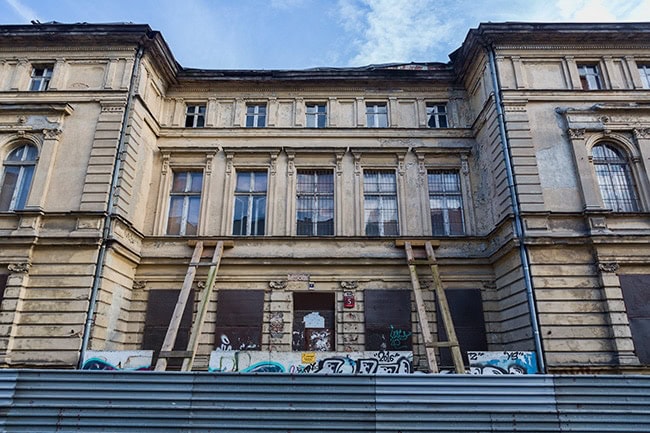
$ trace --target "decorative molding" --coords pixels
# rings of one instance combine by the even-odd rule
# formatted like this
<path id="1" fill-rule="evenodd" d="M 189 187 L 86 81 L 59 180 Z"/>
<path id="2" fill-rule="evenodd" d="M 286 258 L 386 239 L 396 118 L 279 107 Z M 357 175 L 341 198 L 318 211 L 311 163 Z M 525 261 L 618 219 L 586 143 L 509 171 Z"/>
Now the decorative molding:
<path id="1" fill-rule="evenodd" d="M 206 156 L 206 160 L 205 171 L 206 175 L 211 175 L 213 167 L 213 161 L 215 154 L 213 153 L 207 153 Z"/>
<path id="2" fill-rule="evenodd" d="M 30 270 L 31 264 L 26 262 L 21 262 L 23 263 L 14 263 L 8 264 L 7 268 L 10 272 L 15 273 L 26 273 Z"/>
<path id="3" fill-rule="evenodd" d="M 134 280 L 132 286 L 133 289 L 136 290 L 141 290 L 145 288 L 146 288 L 147 281 L 145 280 Z"/>
<path id="4" fill-rule="evenodd" d="M 620 267 L 618 263 L 614 262 L 602 262 L 598 264 L 598 268 L 603 272 L 612 273 L 614 273 L 618 271 Z"/>
<path id="5" fill-rule="evenodd" d="M 650 128 L 636 128 L 634 129 L 633 130 L 633 134 L 636 139 L 645 138 L 650 138 Z"/>
<path id="6" fill-rule="evenodd" d="M 294 175 L 295 173 L 295 153 L 290 151 L 287 151 L 287 175 L 290 177 Z M 274 172 L 274 168 L 273 167 L 274 163 L 272 163 L 272 173 Z"/>
<path id="7" fill-rule="evenodd" d="M 162 160 L 162 166 L 161 171 L 163 175 L 168 173 L 170 162 L 170 153 L 167 152 L 163 152 L 161 156 Z"/>
<path id="8" fill-rule="evenodd" d="M 358 281 L 352 280 L 350 281 L 340 281 L 340 285 L 342 289 L 347 290 L 353 290 L 358 288 Z"/>
<path id="9" fill-rule="evenodd" d="M 272 280 L 274 281 L 269 281 L 269 287 L 272 289 L 285 289 L 287 286 L 287 282 L 282 280 Z"/>
<path id="10" fill-rule="evenodd" d="M 345 157 L 346 152 L 338 152 L 335 154 L 336 158 L 336 170 L 337 176 L 341 176 L 343 172 L 343 162 L 342 162 L 344 155 Z"/>
<path id="11" fill-rule="evenodd" d="M 360 176 L 361 172 L 361 157 L 363 155 L 359 152 L 351 152 L 353 153 L 354 161 L 354 172 L 356 176 Z"/>
<path id="12" fill-rule="evenodd" d="M 584 138 L 585 133 L 585 129 L 572 129 L 574 128 L 568 129 L 569 138 L 574 139 L 580 139 Z"/>
<path id="13" fill-rule="evenodd" d="M 403 176 L 405 173 L 405 162 L 404 164 L 405 158 L 405 154 L 398 153 L 396 156 L 397 156 L 398 164 L 398 172 L 400 176 Z"/>
<path id="14" fill-rule="evenodd" d="M 419 174 L 424 175 L 427 173 L 425 162 L 425 156 L 423 153 L 415 151 L 416 156 L 418 160 L 418 168 Z"/>
<path id="15" fill-rule="evenodd" d="M 44 129 L 43 132 L 45 138 L 52 140 L 50 139 L 58 140 L 62 134 L 62 130 L 58 128 L 54 129 Z"/>
<path id="16" fill-rule="evenodd" d="M 231 174 L 233 170 L 233 165 L 234 153 L 230 152 L 226 152 L 225 154 L 226 160 L 226 174 Z"/>

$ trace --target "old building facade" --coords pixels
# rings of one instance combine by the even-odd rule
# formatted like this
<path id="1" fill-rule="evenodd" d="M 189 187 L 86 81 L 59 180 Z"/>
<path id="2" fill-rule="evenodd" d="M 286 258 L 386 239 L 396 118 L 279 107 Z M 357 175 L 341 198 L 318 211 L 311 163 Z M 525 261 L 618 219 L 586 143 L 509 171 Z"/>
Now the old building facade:
<path id="1" fill-rule="evenodd" d="M 353 68 L 320 68 L 298 71 L 202 70 L 182 68 L 174 59 L 161 34 L 143 25 L 48 24 L 0 27 L 0 156 L 3 162 L 0 195 L 0 281 L 3 287 L 0 314 L 0 366 L 76 368 L 87 351 L 159 350 L 197 241 L 204 243 L 202 263 L 211 263 L 217 241 L 226 241 L 200 336 L 194 370 L 207 370 L 210 353 L 216 349 L 292 352 L 413 351 L 413 368 L 426 371 L 424 339 L 402 242 L 432 241 L 462 351 L 534 351 L 542 372 L 647 372 L 649 364 L 650 204 L 650 53 L 647 24 L 483 24 L 470 32 L 449 63 L 395 64 Z M 185 346 L 208 278 L 208 267 L 200 265 L 179 330 L 178 347 Z M 443 335 L 431 274 L 420 272 L 428 323 L 437 339 Z M 437 360 L 443 367 L 451 364 L 444 349 Z"/>

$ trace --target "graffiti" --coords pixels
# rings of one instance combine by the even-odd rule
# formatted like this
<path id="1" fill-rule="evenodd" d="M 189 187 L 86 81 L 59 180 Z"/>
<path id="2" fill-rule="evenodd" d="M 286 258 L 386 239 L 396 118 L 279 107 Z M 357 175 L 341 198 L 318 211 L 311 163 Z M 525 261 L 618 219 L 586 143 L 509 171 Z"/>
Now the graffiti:
<path id="1" fill-rule="evenodd" d="M 275 373 L 306 374 L 348 374 L 363 375 L 386 374 L 412 374 L 412 365 L 413 353 L 408 351 L 390 352 L 386 351 L 372 352 L 351 352 L 347 353 L 331 352 L 271 352 L 249 351 L 213 351 L 210 358 L 209 370 L 213 372 Z"/>
<path id="2" fill-rule="evenodd" d="M 331 351 L 331 331 L 328 329 L 321 329 L 317 330 L 313 329 L 306 330 L 309 341 L 308 342 L 310 350 L 319 351 Z"/>
<path id="3" fill-rule="evenodd" d="M 269 322 L 269 330 L 272 338 L 282 338 L 284 331 L 284 324 L 285 326 L 283 314 L 282 312 L 275 312 L 271 314 Z"/>
<path id="4" fill-rule="evenodd" d="M 390 325 L 390 336 L 389 334 L 390 341 L 390 345 L 393 350 L 403 350 L 409 348 L 405 343 L 413 333 L 411 332 L 395 328 L 393 325 Z"/>
<path id="5" fill-rule="evenodd" d="M 148 350 L 144 351 L 87 351 L 81 370 L 131 370 L 138 371 L 151 369 L 153 355 L 153 351 Z"/>
<path id="6" fill-rule="evenodd" d="M 516 375 L 531 374 L 537 374 L 538 370 L 535 352 L 507 351 L 502 352 L 468 352 L 468 356 L 470 367 L 470 373 L 477 375 L 497 375 L 512 374 Z"/>
<path id="7" fill-rule="evenodd" d="M 220 350 L 232 350 L 232 345 L 231 347 L 230 341 L 227 335 L 223 334 L 220 336 L 221 344 L 219 347 Z"/>

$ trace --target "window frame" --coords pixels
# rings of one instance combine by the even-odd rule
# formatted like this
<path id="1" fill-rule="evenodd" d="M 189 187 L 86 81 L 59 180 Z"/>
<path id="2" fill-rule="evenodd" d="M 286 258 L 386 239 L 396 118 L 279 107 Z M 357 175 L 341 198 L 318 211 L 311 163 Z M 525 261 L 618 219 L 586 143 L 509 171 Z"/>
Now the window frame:
<path id="1" fill-rule="evenodd" d="M 629 154 L 625 148 L 614 141 L 608 140 L 599 140 L 592 145 L 589 154 L 590 161 L 594 172 L 596 182 L 603 206 L 615 212 L 623 213 L 628 212 L 640 212 L 642 208 L 641 198 L 637 180 L 634 171 L 632 162 Z M 619 157 L 618 159 L 611 159 L 606 154 L 603 158 L 594 155 L 594 149 L 608 149 Z M 616 193 L 625 192 L 626 198 Z M 607 173 L 607 176 L 601 175 L 603 171 Z M 620 182 L 615 182 L 616 178 Z"/>
<path id="2" fill-rule="evenodd" d="M 307 128 L 327 128 L 327 118 L 328 112 L 327 108 L 327 103 L 321 102 L 312 102 L 314 101 L 305 103 L 305 124 Z M 316 107 L 316 111 L 310 111 L 311 107 Z M 310 119 L 314 120 L 313 121 L 313 125 L 310 125 Z M 323 109 L 321 112 L 319 109 L 321 106 Z"/>
<path id="3" fill-rule="evenodd" d="M 466 228 L 465 203 L 463 192 L 461 175 L 458 169 L 429 169 L 427 172 L 427 195 L 429 202 L 429 208 L 432 236 L 462 236 L 466 234 L 467 230 Z M 440 190 L 432 189 L 432 175 L 451 175 L 455 176 L 455 183 L 456 189 L 452 190 L 446 189 L 447 182 L 444 182 L 438 183 L 444 187 Z M 460 213 L 460 231 L 453 230 L 449 210 L 458 209 Z M 443 220 L 442 231 L 436 231 L 437 224 L 434 224 L 433 217 L 434 210 L 441 211 Z M 439 196 L 446 205 L 443 207 L 432 207 L 433 196 Z M 453 197 L 460 201 L 460 207 L 451 207 L 447 205 L 448 200 Z"/>
<path id="4" fill-rule="evenodd" d="M 448 107 L 446 103 L 436 102 L 430 101 L 432 102 L 426 102 L 425 106 L 426 112 L 427 123 L 427 127 L 433 129 L 448 128 L 449 124 Z M 439 110 L 441 106 L 444 110 L 440 111 Z"/>
<path id="5" fill-rule="evenodd" d="M 245 128 L 263 128 L 267 127 L 267 123 L 268 109 L 266 102 L 252 102 L 246 104 L 246 109 Z"/>
<path id="6" fill-rule="evenodd" d="M 400 236 L 399 198 L 397 180 L 398 176 L 394 169 L 378 168 L 363 169 L 363 212 L 364 236 L 377 236 L 381 237 L 392 236 Z M 392 191 L 381 191 L 381 183 L 379 177 L 377 184 L 377 191 L 369 191 L 368 186 L 372 183 L 368 181 L 368 177 L 375 174 L 381 174 L 385 175 L 390 174 L 392 178 Z M 388 217 L 388 212 L 393 212 L 396 217 L 394 222 L 395 226 L 395 232 L 386 233 L 386 225 L 393 223 Z M 377 224 L 378 230 L 378 234 L 368 234 L 368 230 L 369 224 Z M 376 198 L 378 199 L 378 204 L 376 209 L 369 208 L 369 198 Z M 395 204 L 394 208 L 388 208 L 383 205 L 388 198 L 392 198 Z M 369 213 L 377 213 L 378 217 L 376 221 L 369 221 Z"/>
<path id="7" fill-rule="evenodd" d="M 650 63 L 637 63 L 637 69 L 641 80 L 642 88 L 645 89 L 650 89 Z"/>
<path id="8" fill-rule="evenodd" d="M 165 234 L 172 236 L 195 236 L 199 234 L 199 228 L 201 217 L 201 212 L 203 188 L 205 173 L 201 170 L 186 168 L 173 168 L 172 173 L 166 217 L 167 217 L 165 229 Z M 181 218 L 179 223 L 178 233 L 171 233 L 170 226 L 172 218 L 171 213 L 173 209 L 173 202 L 175 198 L 182 198 L 181 213 Z M 192 199 L 198 198 L 198 206 L 196 220 L 196 228 L 195 233 L 188 233 L 188 220 L 191 209 Z M 182 191 L 174 191 L 174 187 L 177 174 L 186 174 L 185 186 Z M 201 174 L 200 191 L 192 191 L 192 174 Z"/>
<path id="9" fill-rule="evenodd" d="M 32 69 L 30 74 L 30 78 L 29 91 L 38 92 L 48 91 L 52 78 L 53 74 L 54 66 L 53 64 L 36 64 L 32 65 Z M 41 75 L 35 75 L 36 71 L 43 71 Z M 39 85 L 35 86 L 36 82 Z"/>
<path id="10" fill-rule="evenodd" d="M 0 178 L 0 212 L 11 212 L 24 209 L 29 197 L 39 155 L 39 149 L 34 143 L 28 142 L 23 142 L 11 149 L 6 155 L 3 162 L 2 171 Z M 5 183 L 7 179 L 8 167 L 18 167 L 18 171 L 15 182 L 11 188 L 11 198 L 6 209 L 2 209 L 2 201 L 5 187 Z M 10 160 L 11 156 L 22 150 L 22 155 L 20 155 L 18 160 Z M 27 159 L 30 155 L 30 149 L 33 149 L 33 159 Z M 29 176 L 26 181 L 25 176 Z"/>
<path id="11" fill-rule="evenodd" d="M 185 120 L 185 128 L 202 128 L 205 126 L 206 114 L 207 109 L 206 104 L 198 103 L 186 103 Z"/>
<path id="12" fill-rule="evenodd" d="M 389 125 L 388 104 L 385 102 L 373 102 L 369 101 L 365 103 L 366 127 L 371 128 L 387 128 Z M 382 122 L 383 119 L 386 122 Z M 383 108 L 383 110 L 379 109 Z"/>
<path id="13" fill-rule="evenodd" d="M 309 168 L 297 169 L 296 178 L 296 213 L 295 217 L 296 225 L 296 236 L 333 236 L 335 233 L 335 178 L 334 171 L 330 169 Z M 311 224 L 311 229 L 309 233 L 301 233 L 301 227 L 306 227 L 306 225 L 302 226 L 299 217 L 299 212 L 312 213 Z M 307 175 L 313 175 L 313 181 L 306 184 L 315 188 L 311 191 L 300 192 L 300 177 Z M 327 184 L 330 188 L 324 192 L 318 191 L 318 186 L 323 184 L 318 181 L 318 175 L 329 175 L 331 182 Z M 331 224 L 326 227 L 320 224 L 321 222 L 318 217 L 321 213 L 328 212 L 331 217 Z M 300 209 L 301 198 L 311 199 L 312 206 L 308 209 Z M 321 206 L 320 203 L 328 203 L 328 199 L 331 204 L 331 208 Z M 321 228 L 328 233 L 321 233 Z"/>
<path id="14" fill-rule="evenodd" d="M 265 236 L 268 214 L 269 175 L 268 170 L 251 168 L 252 169 L 242 168 L 235 171 L 235 183 L 233 195 L 232 226 L 231 232 L 233 236 Z M 238 234 L 235 231 L 237 227 L 236 221 L 238 201 L 238 197 L 243 197 L 247 197 L 247 205 L 246 213 L 242 215 L 242 220 L 246 217 L 246 226 L 239 224 L 240 229 Z M 261 228 L 258 226 L 259 222 L 259 218 L 255 218 L 255 231 L 253 231 L 253 220 L 252 215 L 255 209 L 261 209 L 255 206 L 255 197 L 263 197 L 263 218 L 264 222 Z M 239 176 L 245 173 L 252 175 L 249 179 L 249 184 L 248 191 L 238 191 L 239 180 Z M 254 190 L 256 182 L 255 175 L 259 173 L 263 173 L 265 177 L 265 188 L 262 192 Z"/>
<path id="15" fill-rule="evenodd" d="M 578 69 L 578 74 L 581 84 L 582 90 L 600 90 L 605 89 L 602 68 L 598 63 L 590 63 L 577 63 L 576 65 Z"/>

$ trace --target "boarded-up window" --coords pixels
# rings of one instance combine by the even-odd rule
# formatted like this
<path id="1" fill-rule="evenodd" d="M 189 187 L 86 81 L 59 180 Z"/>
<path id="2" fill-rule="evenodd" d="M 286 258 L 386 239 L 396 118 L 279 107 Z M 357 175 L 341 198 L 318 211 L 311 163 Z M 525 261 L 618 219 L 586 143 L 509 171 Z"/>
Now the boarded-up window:
<path id="1" fill-rule="evenodd" d="M 484 318 L 482 304 L 481 293 L 479 289 L 456 289 L 452 290 L 445 290 L 455 330 L 463 356 L 465 365 L 468 365 L 467 355 L 467 351 L 487 351 L 487 345 Z M 450 348 L 440 348 L 440 365 L 444 367 L 453 366 Z M 447 336 L 440 313 L 440 308 L 437 308 L 437 322 L 439 325 L 439 337 L 441 341 L 447 341 Z"/>
<path id="2" fill-rule="evenodd" d="M 143 341 L 143 350 L 154 350 L 154 357 L 153 364 L 155 365 L 158 355 L 164 341 L 178 298 L 180 290 L 150 290 L 148 298 Z M 192 317 L 194 302 L 194 292 L 192 291 L 189 296 L 188 301 L 181 320 L 175 344 L 172 350 L 179 351 L 186 351 L 189 339 L 189 335 L 192 324 Z M 180 370 L 183 360 L 179 358 L 168 358 L 167 370 Z"/>
<path id="3" fill-rule="evenodd" d="M 642 364 L 650 364 L 650 275 L 620 275 L 619 277 L 624 300 L 630 325 L 631 332 L 636 354 Z"/>
<path id="4" fill-rule="evenodd" d="M 412 351 L 411 295 L 409 290 L 365 290 L 364 294 L 365 314 L 365 341 L 366 350 Z"/>
<path id="5" fill-rule="evenodd" d="M 334 327 L 335 321 L 335 305 L 333 293 L 302 292 L 298 292 L 293 294 L 293 307 L 294 311 L 293 320 L 292 347 L 293 351 L 335 351 Z"/>
<path id="6" fill-rule="evenodd" d="M 0 300 L 1 302 L 3 298 L 4 300 L 4 295 L 7 281 L 8 275 L 4 274 L 0 274 Z"/>
<path id="7" fill-rule="evenodd" d="M 218 292 L 215 337 L 215 345 L 217 349 L 226 350 L 260 350 L 261 346 L 264 294 L 264 290 L 223 290 Z"/>

